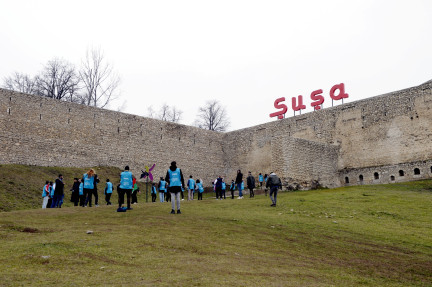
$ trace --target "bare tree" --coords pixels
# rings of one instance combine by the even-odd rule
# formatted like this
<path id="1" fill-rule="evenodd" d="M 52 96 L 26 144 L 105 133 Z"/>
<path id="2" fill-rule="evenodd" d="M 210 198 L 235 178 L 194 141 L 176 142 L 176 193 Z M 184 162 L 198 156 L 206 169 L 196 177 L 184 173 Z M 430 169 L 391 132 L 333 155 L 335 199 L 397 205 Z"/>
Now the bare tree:
<path id="1" fill-rule="evenodd" d="M 216 100 L 212 100 L 207 102 L 204 106 L 199 108 L 199 110 L 196 121 L 195 120 L 195 125 L 201 128 L 216 131 L 226 131 L 230 123 L 226 113 L 225 107 L 224 107 Z"/>
<path id="2" fill-rule="evenodd" d="M 27 75 L 16 72 L 12 75 L 12 76 L 4 78 L 4 82 L 3 87 L 6 89 L 17 91 L 22 93 L 31 94 L 35 94 L 37 90 L 36 87 L 36 80 Z"/>
<path id="3" fill-rule="evenodd" d="M 118 96 L 117 93 L 120 82 L 120 78 L 114 71 L 112 65 L 106 62 L 103 53 L 98 49 L 94 49 L 90 51 L 87 49 L 86 57 L 82 64 L 82 68 L 79 73 L 79 76 L 84 85 L 83 103 L 90 106 L 94 106 L 102 108 L 106 106 L 114 99 Z"/>
<path id="4" fill-rule="evenodd" d="M 36 78 L 36 92 L 38 95 L 56 99 L 61 100 L 75 101 L 74 98 L 79 88 L 79 79 L 77 76 L 74 66 L 64 60 L 55 59 L 48 62 L 45 66 L 43 70 Z"/>
<path id="5" fill-rule="evenodd" d="M 172 106 L 170 111 L 169 112 L 169 118 L 168 120 L 175 123 L 179 123 L 181 121 L 182 115 L 183 112 L 175 107 L 176 106 Z"/>
<path id="6" fill-rule="evenodd" d="M 165 102 L 157 112 L 156 112 L 151 105 L 147 109 L 147 115 L 148 117 L 158 119 L 164 121 L 168 121 L 176 123 L 178 123 L 181 121 L 183 112 L 175 107 L 176 106 L 170 106 L 167 104 Z"/>

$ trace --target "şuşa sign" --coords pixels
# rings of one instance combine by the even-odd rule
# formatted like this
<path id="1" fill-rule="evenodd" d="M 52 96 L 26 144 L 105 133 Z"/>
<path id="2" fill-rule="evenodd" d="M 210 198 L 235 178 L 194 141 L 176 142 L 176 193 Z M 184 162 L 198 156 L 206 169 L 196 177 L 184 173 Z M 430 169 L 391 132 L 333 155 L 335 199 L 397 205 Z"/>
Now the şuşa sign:
<path id="1" fill-rule="evenodd" d="M 342 84 L 337 84 L 333 86 L 330 90 L 329 95 L 332 100 L 340 100 L 344 98 L 348 98 L 349 95 L 345 92 L 345 88 L 344 83 L 340 83 Z M 270 114 L 270 117 L 278 117 L 278 119 L 283 119 L 285 114 L 288 110 L 288 106 L 283 103 L 285 100 L 285 96 L 280 98 L 276 99 L 274 103 L 274 107 L 280 110 Z M 310 96 L 312 101 L 311 106 L 316 110 L 321 109 L 325 99 L 323 95 L 323 90 L 319 89 L 312 92 Z M 306 105 L 303 104 L 303 96 L 299 95 L 298 97 L 292 97 L 291 100 L 292 106 L 291 104 L 292 110 L 301 112 L 301 110 L 306 109 Z M 338 95 L 335 91 L 339 91 Z"/>

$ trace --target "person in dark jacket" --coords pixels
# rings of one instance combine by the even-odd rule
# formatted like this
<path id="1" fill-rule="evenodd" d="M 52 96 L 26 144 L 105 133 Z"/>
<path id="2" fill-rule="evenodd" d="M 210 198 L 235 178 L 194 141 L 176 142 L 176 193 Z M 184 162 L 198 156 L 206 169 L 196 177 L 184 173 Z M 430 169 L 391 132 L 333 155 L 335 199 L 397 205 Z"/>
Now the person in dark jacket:
<path id="1" fill-rule="evenodd" d="M 59 176 L 55 181 L 54 197 L 53 200 L 51 208 L 56 207 L 61 208 L 62 203 L 63 205 L 64 191 L 64 185 L 63 178 L 62 174 L 59 174 Z"/>
<path id="2" fill-rule="evenodd" d="M 255 179 L 252 175 L 250 171 L 248 173 L 247 182 L 247 186 L 250 192 L 250 197 L 254 197 L 254 193 L 253 189 L 256 187 L 255 184 Z"/>
<path id="3" fill-rule="evenodd" d="M 242 199 L 243 197 L 242 190 L 243 174 L 242 174 L 240 169 L 239 171 L 238 169 L 237 174 L 235 182 L 239 191 L 239 195 L 238 199 Z"/>
<path id="4" fill-rule="evenodd" d="M 74 182 L 72 187 L 71 190 L 72 191 L 71 196 L 71 202 L 75 203 L 74 204 L 74 206 L 78 206 L 79 200 L 79 187 L 80 183 L 78 179 L 79 178 L 74 178 Z"/>
<path id="5" fill-rule="evenodd" d="M 218 200 L 220 196 L 221 201 L 222 199 L 222 189 L 223 179 L 220 175 L 216 180 L 215 186 L 216 198 Z"/>
<path id="6" fill-rule="evenodd" d="M 175 202 L 177 205 L 177 214 L 181 214 L 180 207 L 180 194 L 184 188 L 185 187 L 183 174 L 180 168 L 178 168 L 175 161 L 174 160 L 171 164 L 171 165 L 167 171 L 166 175 L 165 180 L 168 184 L 169 188 L 169 192 L 171 193 L 171 201 L 172 209 L 171 214 L 175 214 Z"/>
<path id="7" fill-rule="evenodd" d="M 274 207 L 276 206 L 277 192 L 279 188 L 282 189 L 282 184 L 280 178 L 273 172 L 271 172 L 266 183 L 266 187 L 269 188 L 270 188 L 270 198 L 272 202 L 271 206 Z M 271 196 L 274 195 L 274 197 Z"/>

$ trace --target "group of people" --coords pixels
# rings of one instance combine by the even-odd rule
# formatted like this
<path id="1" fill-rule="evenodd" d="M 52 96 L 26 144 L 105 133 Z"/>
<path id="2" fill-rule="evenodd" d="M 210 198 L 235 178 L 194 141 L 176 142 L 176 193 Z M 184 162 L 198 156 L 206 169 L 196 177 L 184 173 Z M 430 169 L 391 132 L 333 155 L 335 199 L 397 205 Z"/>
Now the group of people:
<path id="1" fill-rule="evenodd" d="M 156 201 L 158 189 L 160 202 L 171 201 L 171 214 L 180 214 L 180 200 L 184 200 L 184 192 L 186 187 L 188 194 L 188 200 L 194 200 L 194 193 L 198 193 L 198 200 L 202 200 L 202 195 L 204 191 L 203 183 L 201 179 L 194 180 L 191 174 L 185 186 L 183 174 L 180 168 L 178 168 L 174 160 L 167 171 L 165 178 L 161 177 L 156 189 L 156 183 L 152 183 L 151 192 L 152 202 Z M 92 198 L 94 195 L 95 201 L 95 206 L 98 206 L 98 197 L 97 186 L 100 181 L 93 168 L 83 174 L 82 178 L 74 178 L 74 182 L 72 188 L 71 201 L 75 206 L 92 207 Z M 127 165 L 120 176 L 120 182 L 117 187 L 118 197 L 118 212 L 132 210 L 131 204 L 137 203 L 137 194 L 139 190 L 136 179 Z M 42 208 L 61 208 L 64 198 L 64 186 L 63 177 L 61 173 L 54 183 L 47 180 L 42 193 L 43 200 Z M 258 181 L 261 188 L 265 182 L 265 194 L 270 189 L 270 197 L 272 201 L 272 206 L 276 206 L 277 194 L 278 189 L 282 187 L 281 180 L 273 172 L 268 175 L 259 174 Z M 236 186 L 239 193 L 238 199 L 243 199 L 243 192 L 244 188 L 243 175 L 238 169 L 236 179 L 231 181 L 230 189 L 231 193 L 231 198 L 234 199 L 234 193 Z M 226 183 L 221 175 L 212 183 L 216 195 L 216 199 L 226 199 Z M 105 200 L 107 205 L 111 205 L 111 196 L 114 189 L 113 185 L 108 178 L 104 190 Z M 246 185 L 250 192 L 250 197 L 254 197 L 254 190 L 256 187 L 255 179 L 249 171 L 246 180 Z M 127 206 L 123 208 L 125 194 Z"/>

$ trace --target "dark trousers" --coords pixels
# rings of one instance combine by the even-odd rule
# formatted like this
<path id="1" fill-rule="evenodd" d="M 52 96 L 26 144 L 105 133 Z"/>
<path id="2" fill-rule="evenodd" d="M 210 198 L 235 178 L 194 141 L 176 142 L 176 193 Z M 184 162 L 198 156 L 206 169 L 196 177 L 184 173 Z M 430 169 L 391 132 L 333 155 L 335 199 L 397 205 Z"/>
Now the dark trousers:
<path id="1" fill-rule="evenodd" d="M 48 202 L 46 208 L 51 208 L 53 198 L 52 200 L 51 196 L 48 200 Z"/>
<path id="2" fill-rule="evenodd" d="M 138 191 L 136 190 L 134 191 L 133 191 L 131 195 L 132 199 L 132 203 L 131 201 L 132 205 L 133 203 L 137 203 L 137 195 Z"/>
<path id="3" fill-rule="evenodd" d="M 202 200 L 202 194 L 200 191 L 198 194 L 198 200 Z"/>
<path id="4" fill-rule="evenodd" d="M 93 206 L 92 205 L 92 195 L 94 195 L 95 199 L 95 205 L 98 205 L 98 194 L 96 189 L 84 189 L 84 193 L 88 194 L 87 195 L 87 198 L 85 204 L 86 206 L 88 202 L 89 207 Z"/>
<path id="5" fill-rule="evenodd" d="M 230 190 L 231 192 L 231 198 L 234 199 L 234 190 Z"/>
<path id="6" fill-rule="evenodd" d="M 79 198 L 80 202 L 79 205 L 83 207 L 84 205 L 85 207 L 85 200 L 86 198 L 84 194 L 82 195 L 80 195 Z"/>
<path id="7" fill-rule="evenodd" d="M 118 198 L 119 207 L 121 207 L 124 203 L 124 196 L 126 193 L 127 199 L 127 208 L 130 208 L 131 202 L 131 197 L 132 189 L 123 189 L 119 188 L 118 190 L 119 200 Z"/>
<path id="8" fill-rule="evenodd" d="M 254 193 L 253 188 L 248 189 L 250 190 L 250 197 L 254 197 Z"/>
<path id="9" fill-rule="evenodd" d="M 218 199 L 220 196 L 222 199 L 222 191 L 221 187 L 217 187 L 216 190 L 216 198 Z"/>
<path id="10" fill-rule="evenodd" d="M 79 192 L 73 191 L 72 193 L 71 200 L 74 204 L 74 206 L 78 206 L 79 202 Z"/>
<path id="11" fill-rule="evenodd" d="M 167 191 L 165 194 L 165 200 L 166 202 L 171 201 L 171 196 L 170 192 Z"/>
<path id="12" fill-rule="evenodd" d="M 156 202 L 156 194 L 153 193 L 151 194 L 152 198 L 152 202 Z"/>
<path id="13" fill-rule="evenodd" d="M 113 193 L 106 193 L 105 196 L 105 200 L 107 204 L 107 205 L 111 205 L 110 199 L 112 194 Z"/>
<path id="14" fill-rule="evenodd" d="M 181 194 L 181 199 L 184 199 L 184 191 L 182 189 Z"/>

